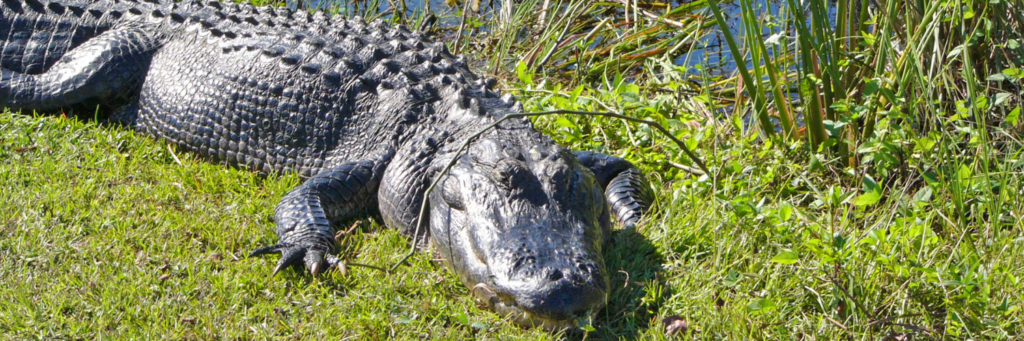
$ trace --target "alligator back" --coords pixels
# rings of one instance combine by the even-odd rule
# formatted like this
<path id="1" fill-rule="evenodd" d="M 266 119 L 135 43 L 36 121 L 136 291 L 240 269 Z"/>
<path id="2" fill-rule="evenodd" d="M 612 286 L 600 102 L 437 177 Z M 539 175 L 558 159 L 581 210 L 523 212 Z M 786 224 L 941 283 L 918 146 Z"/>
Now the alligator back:
<path id="1" fill-rule="evenodd" d="M 443 44 L 430 42 L 417 33 L 380 23 L 366 24 L 359 20 L 314 21 L 307 27 L 284 28 L 271 22 L 272 14 L 248 13 L 254 17 L 239 17 L 240 24 L 212 26 L 201 21 L 176 23 L 170 36 L 154 57 L 137 103 L 136 125 L 139 130 L 171 141 L 186 149 L 216 160 L 265 172 L 295 170 L 306 176 L 346 161 L 358 160 L 398 145 L 423 125 L 439 125 L 454 111 L 465 111 L 469 93 L 465 88 L 474 77 L 462 61 L 449 54 Z"/>
<path id="2" fill-rule="evenodd" d="M 1 0 L 0 5 L 0 67 L 6 69 L 28 74 L 38 74 L 48 69 L 66 53 L 90 39 L 108 30 L 125 16 L 133 7 L 138 12 L 153 5 L 109 1 L 96 2 L 90 1 L 68 1 L 44 3 L 33 0 Z"/>
<path id="3" fill-rule="evenodd" d="M 86 59 L 96 76 L 66 75 L 83 79 L 74 87 L 107 89 L 105 93 L 83 95 L 87 89 L 66 96 L 68 84 L 57 84 L 56 77 L 35 81 L 43 89 L 32 100 L 51 98 L 88 107 L 99 103 L 118 109 L 117 118 L 135 126 L 139 131 L 164 139 L 213 160 L 266 173 L 296 171 L 307 177 L 326 167 L 394 148 L 427 125 L 448 133 L 485 123 L 481 114 L 504 112 L 512 105 L 497 99 L 468 69 L 463 59 L 449 54 L 444 45 L 402 27 L 392 27 L 382 22 L 366 23 L 360 20 L 242 4 L 192 1 L 183 3 L 125 0 L 92 3 L 77 1 L 43 4 L 35 0 L 0 0 L 0 34 L 9 37 L 3 41 L 2 68 L 29 75 L 47 73 L 63 58 L 71 67 Z M 119 49 L 148 49 L 112 59 L 116 67 L 108 67 L 95 62 L 111 51 L 84 45 L 105 41 L 116 41 Z M 140 40 L 154 40 L 156 46 L 141 46 Z M 112 38 L 127 27 L 126 33 Z"/>

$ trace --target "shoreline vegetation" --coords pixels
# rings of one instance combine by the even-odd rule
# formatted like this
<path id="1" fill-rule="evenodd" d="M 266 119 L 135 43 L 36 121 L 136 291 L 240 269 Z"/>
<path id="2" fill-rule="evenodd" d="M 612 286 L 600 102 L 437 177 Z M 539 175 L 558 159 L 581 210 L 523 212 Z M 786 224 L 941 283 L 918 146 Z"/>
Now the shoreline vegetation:
<path id="1" fill-rule="evenodd" d="M 554 334 L 519 328 L 477 307 L 460 281 L 428 252 L 418 252 L 391 273 L 357 266 L 316 278 L 290 270 L 270 278 L 275 261 L 245 258 L 249 251 L 274 240 L 272 214 L 277 200 L 300 181 L 294 173 L 266 177 L 209 163 L 124 128 L 88 119 L 0 114 L 0 338 L 5 339 L 673 339 L 813 339 L 817 340 L 1018 339 L 1024 334 L 1024 120 L 1021 116 L 1024 79 L 1024 3 L 1005 0 L 962 1 L 822 0 L 660 2 L 631 0 L 588 1 L 528 0 L 507 4 L 485 1 L 415 4 L 399 0 L 318 4 L 335 15 L 359 15 L 432 31 L 453 50 L 469 56 L 477 73 L 498 79 L 500 88 L 523 101 L 527 112 L 566 110 L 615 113 L 661 124 L 686 148 L 649 126 L 609 117 L 562 115 L 534 117 L 536 126 L 567 147 L 624 156 L 648 174 L 658 201 L 641 228 L 614 231 L 605 252 L 612 289 L 607 307 L 577 330 Z M 360 220 L 339 237 L 342 259 L 388 269 L 408 253 L 407 239 L 371 220 Z M 707 171 L 685 154 L 687 148 L 705 163 Z M 289 5 L 257 0 L 258 5 Z"/>

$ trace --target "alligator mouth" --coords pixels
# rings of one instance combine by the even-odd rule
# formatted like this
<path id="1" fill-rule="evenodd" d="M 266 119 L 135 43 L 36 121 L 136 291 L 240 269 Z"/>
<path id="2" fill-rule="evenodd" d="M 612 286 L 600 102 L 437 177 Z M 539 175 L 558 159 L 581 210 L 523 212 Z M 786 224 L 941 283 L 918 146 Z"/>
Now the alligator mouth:
<path id="1" fill-rule="evenodd" d="M 471 289 L 472 294 L 477 300 L 478 304 L 480 304 L 499 315 L 507 318 L 517 325 L 526 328 L 541 328 L 547 331 L 557 331 L 571 329 L 584 326 L 589 325 L 591 312 L 588 311 L 585 315 L 574 319 L 557 320 L 545 318 L 531 313 L 523 309 L 516 303 L 514 299 L 507 298 L 503 298 L 487 285 L 483 283 L 479 283 Z"/>

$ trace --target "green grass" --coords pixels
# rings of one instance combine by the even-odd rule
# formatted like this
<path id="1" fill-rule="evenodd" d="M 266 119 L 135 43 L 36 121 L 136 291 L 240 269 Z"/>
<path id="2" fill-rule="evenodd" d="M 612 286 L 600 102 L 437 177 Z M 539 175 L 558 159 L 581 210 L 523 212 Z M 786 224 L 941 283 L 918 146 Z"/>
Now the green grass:
<path id="1" fill-rule="evenodd" d="M 12 338 L 344 338 L 351 335 L 370 339 L 431 337 L 448 338 L 542 339 L 556 337 L 536 330 L 521 330 L 476 307 L 453 275 L 422 252 L 390 276 L 358 266 L 317 279 L 289 271 L 275 278 L 269 276 L 275 259 L 246 259 L 245 252 L 274 241 L 271 217 L 276 200 L 299 181 L 295 176 L 260 178 L 250 173 L 201 162 L 188 154 L 174 154 L 166 145 L 115 127 L 103 127 L 62 118 L 33 118 L 6 114 L 0 117 L 0 203 L 5 208 L 0 231 L 0 332 Z M 717 183 L 695 178 L 676 181 L 676 189 L 660 192 L 661 213 L 641 231 L 616 231 L 607 254 L 614 289 L 608 308 L 596 317 L 593 338 L 662 337 L 660 319 L 673 315 L 685 317 L 697 337 L 739 339 L 776 337 L 805 334 L 824 339 L 852 336 L 859 339 L 876 338 L 892 333 L 915 333 L 922 337 L 937 337 L 958 328 L 974 335 L 1007 337 L 1021 332 L 1021 278 L 1024 274 L 1024 241 L 1019 220 L 981 231 L 968 220 L 959 226 L 945 220 L 957 211 L 950 201 L 963 187 L 933 185 L 930 200 L 919 193 L 892 192 L 891 204 L 868 211 L 843 202 L 855 191 L 805 179 L 815 174 L 774 151 L 739 142 L 721 154 L 728 160 Z M 355 262 L 388 266 L 407 250 L 404 236 L 367 224 L 343 240 L 345 253 Z M 1013 193 L 1005 214 L 1020 217 L 1024 209 Z M 1020 174 L 1004 177 L 1006 188 L 1021 188 Z M 970 174 L 952 182 L 976 179 Z"/>
<path id="2" fill-rule="evenodd" d="M 642 229 L 614 231 L 605 252 L 613 290 L 607 307 L 593 318 L 593 331 L 558 334 L 520 329 L 477 307 L 454 275 L 427 253 L 419 253 L 392 274 L 357 266 L 315 278 L 292 271 L 269 277 L 277 257 L 246 259 L 247 252 L 275 241 L 271 214 L 277 201 L 300 180 L 293 175 L 263 177 L 203 161 L 123 128 L 64 118 L 0 115 L 0 339 L 470 339 L 665 339 L 664 319 L 677 316 L 685 321 L 684 339 L 1019 339 L 1024 333 L 1024 170 L 1021 112 L 1024 16 L 1018 3 L 1002 1 L 878 1 L 885 11 L 857 12 L 843 4 L 835 27 L 826 27 L 829 1 L 810 1 L 811 26 L 778 19 L 807 16 L 790 6 L 772 16 L 759 16 L 752 1 L 741 2 L 746 33 L 767 22 L 785 45 L 734 36 L 735 54 L 755 61 L 744 76 L 714 74 L 705 66 L 677 67 L 671 59 L 696 47 L 713 13 L 699 9 L 704 2 L 665 11 L 647 3 L 641 8 L 664 17 L 622 22 L 622 2 L 556 2 L 544 13 L 540 1 L 523 3 L 502 17 L 497 11 L 470 15 L 460 45 L 532 111 L 559 109 L 616 112 L 661 123 L 694 150 L 712 172 L 702 175 L 679 147 L 653 129 L 612 119 L 569 115 L 536 118 L 537 126 L 567 146 L 624 156 L 640 166 L 653 181 L 659 203 Z M 365 219 L 351 236 L 340 236 L 344 259 L 388 268 L 409 250 L 405 237 Z M 550 25 L 533 26 L 542 11 Z M 485 27 L 493 39 L 481 38 Z"/>
<path id="3" fill-rule="evenodd" d="M 34 118 L 6 113 L 0 117 L 0 221 L 0 334 L 3 338 L 78 339 L 244 338 L 343 339 L 350 336 L 373 339 L 432 337 L 450 339 L 471 338 L 475 335 L 505 339 L 541 339 L 554 337 L 539 330 L 522 330 L 478 308 L 454 275 L 425 253 L 416 254 L 408 265 L 389 275 L 363 267 L 350 267 L 346 275 L 334 272 L 316 279 L 290 270 L 271 278 L 276 257 L 247 259 L 247 252 L 275 241 L 271 214 L 278 199 L 299 182 L 295 176 L 261 178 L 251 173 L 206 163 L 188 154 L 176 154 L 164 143 L 119 128 L 54 117 Z M 615 234 L 617 253 L 632 254 L 628 259 L 612 259 L 611 266 L 631 272 L 631 285 L 615 290 L 620 294 L 610 315 L 599 316 L 600 330 L 628 334 L 651 318 L 644 310 L 650 300 L 637 284 L 655 277 L 658 259 L 651 244 L 631 231 Z M 405 237 L 364 221 L 352 236 L 343 237 L 344 252 L 352 262 L 388 266 L 398 261 L 408 249 Z M 625 274 L 614 274 L 613 284 L 625 285 Z"/>

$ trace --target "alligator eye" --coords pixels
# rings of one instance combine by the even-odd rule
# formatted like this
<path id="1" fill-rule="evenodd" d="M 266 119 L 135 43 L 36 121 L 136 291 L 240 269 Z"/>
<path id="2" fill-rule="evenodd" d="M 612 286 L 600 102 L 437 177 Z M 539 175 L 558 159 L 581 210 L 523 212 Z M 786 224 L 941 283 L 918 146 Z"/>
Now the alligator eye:
<path id="1" fill-rule="evenodd" d="M 503 159 L 496 164 L 494 171 L 494 175 L 497 185 L 505 190 L 510 190 L 515 187 L 517 183 L 522 181 L 521 178 L 526 170 L 520 163 L 515 160 L 509 159 Z"/>
<path id="2" fill-rule="evenodd" d="M 465 209 L 462 199 L 460 188 L 456 180 L 452 180 L 451 178 L 446 178 L 443 183 L 441 189 L 441 194 L 444 201 L 451 208 L 460 211 L 464 211 Z"/>

